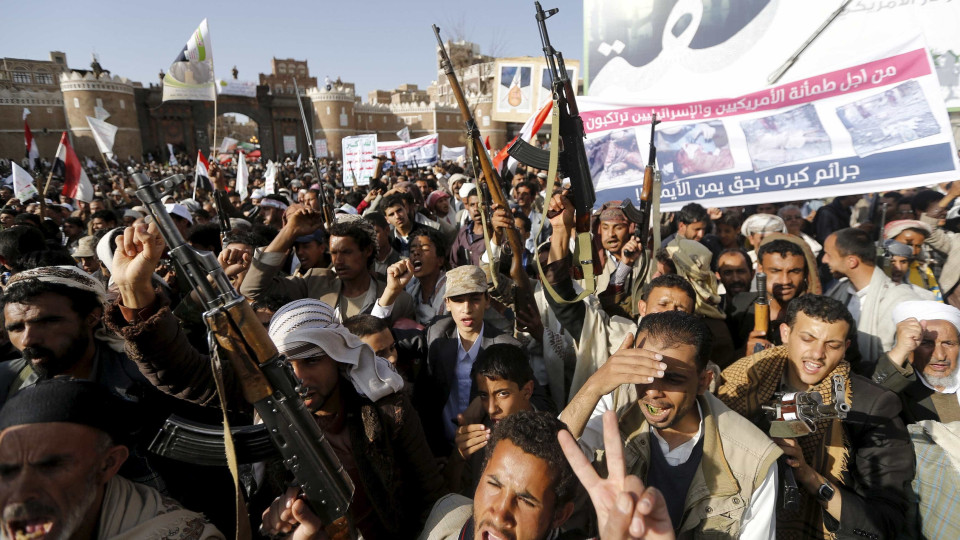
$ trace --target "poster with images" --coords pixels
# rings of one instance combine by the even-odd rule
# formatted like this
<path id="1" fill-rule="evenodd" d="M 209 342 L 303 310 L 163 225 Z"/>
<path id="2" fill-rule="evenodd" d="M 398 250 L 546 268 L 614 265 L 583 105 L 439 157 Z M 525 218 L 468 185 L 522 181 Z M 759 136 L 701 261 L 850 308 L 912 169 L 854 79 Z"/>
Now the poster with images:
<path id="1" fill-rule="evenodd" d="M 499 84 L 498 83 L 497 111 L 503 113 L 530 113 L 533 109 L 533 94 L 532 77 L 533 69 L 531 65 L 511 64 L 501 64 L 498 74 Z"/>
<path id="2" fill-rule="evenodd" d="M 866 156 L 892 146 L 940 134 L 940 127 L 933 115 L 919 83 L 915 80 L 911 80 L 879 93 L 837 108 L 837 114 L 849 132 L 857 155 Z"/>
<path id="3" fill-rule="evenodd" d="M 659 126 L 654 135 L 657 149 L 657 160 L 663 182 L 668 183 L 683 178 L 730 169 L 735 165 L 727 133 L 722 121 L 718 119 L 690 124 Z"/>
<path id="4" fill-rule="evenodd" d="M 780 113 L 741 122 L 741 126 L 746 136 L 747 146 L 753 165 L 753 171 L 758 172 L 789 163 L 803 161 L 830 154 L 832 148 L 830 136 L 826 132 L 813 104 L 807 104 Z"/>

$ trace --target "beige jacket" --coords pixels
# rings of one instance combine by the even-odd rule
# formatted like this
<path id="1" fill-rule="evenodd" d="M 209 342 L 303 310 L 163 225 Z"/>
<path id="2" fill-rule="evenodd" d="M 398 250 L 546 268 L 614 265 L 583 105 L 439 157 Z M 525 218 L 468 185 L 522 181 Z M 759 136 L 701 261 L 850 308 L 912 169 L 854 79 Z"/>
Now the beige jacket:
<path id="1" fill-rule="evenodd" d="M 679 538 L 737 537 L 743 514 L 749 507 L 752 495 L 763 483 L 768 472 L 782 452 L 762 431 L 745 418 L 730 409 L 717 398 L 708 393 L 698 398 L 703 414 L 703 457 L 688 491 L 682 522 L 677 529 Z M 624 457 L 627 472 L 646 479 L 650 461 L 650 444 L 657 444 L 651 439 L 649 426 L 638 404 L 634 402 L 619 415 L 621 435 L 625 442 Z M 603 457 L 601 450 L 596 458 L 598 465 Z"/>

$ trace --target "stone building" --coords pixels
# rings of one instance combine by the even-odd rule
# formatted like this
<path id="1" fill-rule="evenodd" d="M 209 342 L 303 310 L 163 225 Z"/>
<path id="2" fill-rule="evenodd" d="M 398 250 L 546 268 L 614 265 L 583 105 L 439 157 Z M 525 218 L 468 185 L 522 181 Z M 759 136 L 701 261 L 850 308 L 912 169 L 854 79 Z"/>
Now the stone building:
<path id="1" fill-rule="evenodd" d="M 30 109 L 29 122 L 43 158 L 51 161 L 62 131 L 68 131 L 78 155 L 100 160 L 85 117 L 108 114 L 107 122 L 119 127 L 114 152 L 119 159 L 152 157 L 158 160 L 168 160 L 168 143 L 177 151 L 194 156 L 198 149 L 209 153 L 214 113 L 212 101 L 163 101 L 161 84 L 142 85 L 104 70 L 95 59 L 89 70 L 69 68 L 65 54 L 51 51 L 49 60 L 0 59 L 0 157 L 22 160 L 24 153 L 22 116 L 25 108 Z M 217 114 L 238 113 L 253 119 L 262 155 L 267 158 L 309 153 L 296 99 L 303 103 L 312 139 L 325 139 L 330 156 L 341 158 L 343 137 L 374 133 L 383 141 L 397 141 L 397 132 L 407 126 L 412 139 L 437 132 L 441 146 L 455 147 L 465 145 L 465 128 L 444 73 L 440 69 L 438 53 L 438 79 L 425 88 L 405 83 L 392 90 L 376 90 L 368 93 L 366 102 L 357 94 L 354 83 L 327 79 L 318 85 L 317 77 L 311 75 L 306 61 L 273 58 L 270 74 L 260 74 L 255 96 L 220 94 L 217 103 Z M 493 109 L 496 59 L 481 54 L 477 45 L 463 41 L 447 43 L 471 111 L 484 139 L 488 139 L 493 150 L 504 146 L 520 126 L 514 119 L 498 120 Z M 292 88 L 295 79 L 302 93 L 298 97 Z"/>

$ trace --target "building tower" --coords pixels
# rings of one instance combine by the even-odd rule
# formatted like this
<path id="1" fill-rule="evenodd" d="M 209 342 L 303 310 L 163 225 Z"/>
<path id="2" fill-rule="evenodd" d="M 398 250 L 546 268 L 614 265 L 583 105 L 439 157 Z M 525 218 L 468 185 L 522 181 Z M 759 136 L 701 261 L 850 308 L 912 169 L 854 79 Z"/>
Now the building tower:
<path id="1" fill-rule="evenodd" d="M 120 159 L 127 160 L 130 156 L 139 161 L 143 153 L 140 130 L 134 98 L 134 85 L 128 79 L 113 75 L 101 68 L 98 62 L 94 60 L 91 71 L 73 70 L 61 74 L 60 85 L 67 122 L 75 152 L 82 157 L 89 157 L 100 163 L 100 152 L 94 140 L 86 116 L 98 118 L 118 127 L 113 152 Z"/>
<path id="2" fill-rule="evenodd" d="M 321 139 L 326 139 L 328 150 L 328 155 L 336 159 L 343 159 L 341 142 L 344 137 L 352 136 L 357 134 L 355 111 L 356 98 L 354 85 L 350 83 L 344 83 L 338 80 L 308 90 L 307 95 L 312 101 L 314 113 L 314 140 Z"/>

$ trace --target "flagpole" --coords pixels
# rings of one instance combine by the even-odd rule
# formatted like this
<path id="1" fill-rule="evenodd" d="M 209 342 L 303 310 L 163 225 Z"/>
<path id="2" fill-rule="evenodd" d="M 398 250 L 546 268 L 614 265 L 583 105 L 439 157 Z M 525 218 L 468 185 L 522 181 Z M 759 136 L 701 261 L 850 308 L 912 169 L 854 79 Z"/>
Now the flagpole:
<path id="1" fill-rule="evenodd" d="M 218 116 L 217 113 L 217 95 L 215 89 L 214 110 L 214 119 L 213 142 L 212 151 L 214 160 L 218 159 L 217 158 L 218 146 L 216 145 Z"/>

